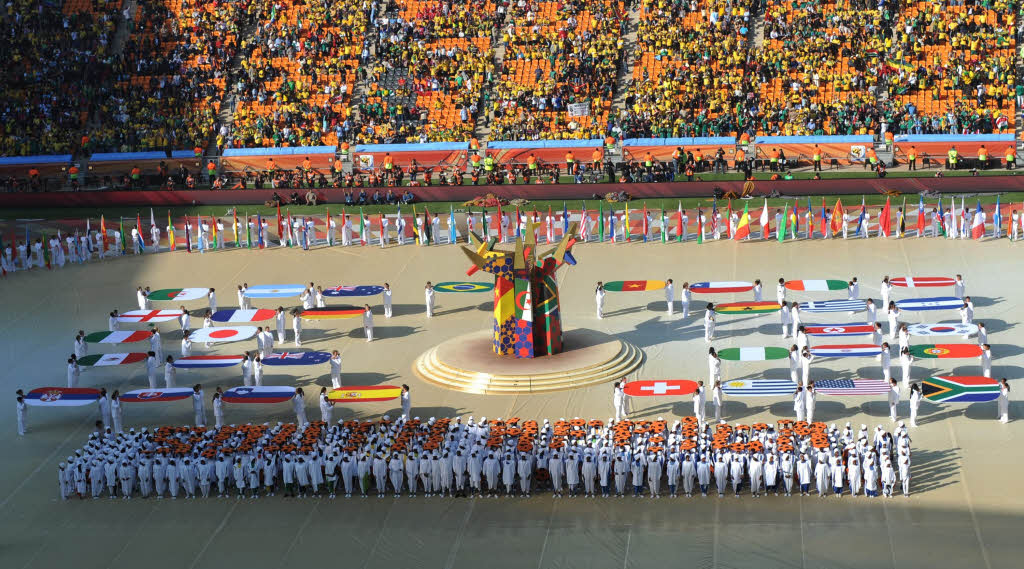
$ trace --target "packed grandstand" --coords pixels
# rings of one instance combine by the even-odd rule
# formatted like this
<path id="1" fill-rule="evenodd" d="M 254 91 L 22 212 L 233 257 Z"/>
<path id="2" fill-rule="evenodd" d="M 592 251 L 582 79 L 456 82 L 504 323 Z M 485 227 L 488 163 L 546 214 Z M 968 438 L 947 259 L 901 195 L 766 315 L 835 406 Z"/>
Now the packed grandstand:
<path id="1" fill-rule="evenodd" d="M 582 164 L 606 149 L 622 153 L 621 140 L 709 138 L 708 169 L 716 147 L 727 146 L 729 166 L 736 165 L 738 145 L 769 137 L 865 137 L 906 158 L 907 148 L 892 149 L 894 138 L 904 135 L 1004 135 L 990 142 L 987 152 L 999 158 L 1016 142 L 1016 112 L 1024 100 L 1024 87 L 1018 77 L 1021 3 L 1014 0 L 564 0 L 560 2 L 476 0 L 53 0 L 49 2 L 8 1 L 0 50 L 9 56 L 0 74 L 4 93 L 0 113 L 0 157 L 70 155 L 69 163 L 99 154 L 158 151 L 177 158 L 193 158 L 192 170 L 202 182 L 210 158 L 222 173 L 221 158 L 245 149 L 331 147 L 346 163 L 359 145 L 459 143 L 472 152 L 501 141 L 601 141 L 575 150 Z M 328 174 L 333 157 L 313 159 Z M 631 155 L 643 163 L 643 149 Z M 527 153 L 517 157 L 525 169 Z M 767 159 L 773 149 L 758 150 Z"/>

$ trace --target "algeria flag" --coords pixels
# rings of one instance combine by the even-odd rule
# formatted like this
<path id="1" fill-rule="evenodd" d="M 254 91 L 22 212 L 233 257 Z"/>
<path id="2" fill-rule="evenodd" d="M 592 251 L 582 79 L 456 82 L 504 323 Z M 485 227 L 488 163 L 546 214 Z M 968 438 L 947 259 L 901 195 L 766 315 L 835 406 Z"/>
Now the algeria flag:
<path id="1" fill-rule="evenodd" d="M 170 289 L 162 289 L 151 292 L 148 296 L 149 300 L 156 301 L 182 301 L 195 300 L 205 298 L 210 288 L 172 288 Z"/>
<path id="2" fill-rule="evenodd" d="M 136 363 L 143 361 L 147 358 L 147 354 L 143 353 L 112 353 L 108 354 L 99 354 L 87 355 L 77 360 L 80 366 L 109 366 Z"/>

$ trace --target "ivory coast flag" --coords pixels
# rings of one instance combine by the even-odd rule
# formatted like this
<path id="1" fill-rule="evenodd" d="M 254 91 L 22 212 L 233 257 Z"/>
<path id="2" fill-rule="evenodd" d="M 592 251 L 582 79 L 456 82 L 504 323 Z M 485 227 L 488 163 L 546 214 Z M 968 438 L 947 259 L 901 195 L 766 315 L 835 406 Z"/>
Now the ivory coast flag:
<path id="1" fill-rule="evenodd" d="M 748 204 L 744 203 L 744 211 L 737 225 L 733 238 L 735 240 L 741 240 L 750 236 L 750 219 L 748 211 Z"/>

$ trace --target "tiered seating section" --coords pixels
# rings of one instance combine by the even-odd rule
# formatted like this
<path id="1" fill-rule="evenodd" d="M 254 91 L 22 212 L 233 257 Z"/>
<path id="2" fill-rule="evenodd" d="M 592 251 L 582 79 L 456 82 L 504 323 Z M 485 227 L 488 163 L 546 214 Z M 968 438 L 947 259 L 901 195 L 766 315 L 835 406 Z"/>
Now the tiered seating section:
<path id="1" fill-rule="evenodd" d="M 229 67 L 237 52 L 239 27 L 245 12 L 245 2 L 191 0 L 138 0 L 130 35 L 125 43 L 113 103 L 116 107 L 97 128 L 94 137 L 99 148 L 121 151 L 184 149 L 196 146 L 204 147 L 212 132 L 224 93 Z"/>
<path id="2" fill-rule="evenodd" d="M 729 136 L 739 130 L 739 118 L 733 110 L 745 101 L 745 71 L 749 48 L 750 0 L 710 0 L 672 3 L 646 0 L 642 3 L 632 79 L 627 90 L 621 124 L 624 137 Z"/>
<path id="3" fill-rule="evenodd" d="M 39 10 L 29 0 L 13 0 L 1 14 L 0 51 L 7 57 L 0 73 L 6 104 L 0 107 L 0 155 L 73 153 L 87 142 L 90 152 L 202 147 L 212 138 L 228 148 L 470 140 L 480 112 L 487 116 L 492 140 L 587 139 L 607 136 L 640 137 L 971 133 L 1013 132 L 1015 122 L 1018 0 L 891 0 L 768 0 L 764 7 L 764 44 L 752 48 L 755 0 L 639 1 L 639 28 L 622 108 L 611 108 L 624 55 L 627 15 L 624 3 L 613 0 L 521 1 L 507 4 L 493 0 L 396 0 L 373 7 L 362 0 L 138 0 L 120 53 L 115 53 L 122 0 L 64 0 L 61 11 Z M 217 115 L 227 92 L 235 94 L 234 127 L 216 136 Z M 501 64 L 495 63 L 495 45 L 505 46 Z"/>
<path id="4" fill-rule="evenodd" d="M 70 153 L 78 146 L 86 124 L 105 109 L 111 77 L 111 45 L 122 1 L 66 0 L 59 11 L 30 0 L 9 0 L 0 12 L 0 52 L 3 62 L 0 66 L 0 90 L 3 102 L 0 106 L 0 155 L 7 156 Z"/>
<path id="5" fill-rule="evenodd" d="M 368 24 L 369 6 L 358 0 L 257 0 L 255 32 L 243 44 L 243 56 L 236 91 L 237 101 L 233 132 L 227 145 L 238 147 L 268 147 L 336 145 L 351 125 L 350 108 Z"/>
<path id="6" fill-rule="evenodd" d="M 1014 127 L 1014 90 L 1016 82 L 1014 60 L 1016 46 L 1014 2 L 1005 0 L 980 2 L 975 5 L 951 5 L 947 2 L 902 0 L 898 5 L 897 38 L 889 50 L 892 79 L 888 83 L 889 96 L 904 110 L 897 118 L 899 131 L 920 134 L 949 134 L 1010 132 Z"/>
<path id="7" fill-rule="evenodd" d="M 504 32 L 505 52 L 500 77 L 491 94 L 491 138 L 501 140 L 570 139 L 603 138 L 623 52 L 623 28 L 626 18 L 623 4 L 612 0 L 567 0 L 562 2 L 526 1 L 510 6 L 510 23 Z"/>
<path id="8" fill-rule="evenodd" d="M 358 120 L 354 138 L 357 143 L 464 141 L 471 139 L 482 93 L 490 86 L 494 69 L 492 37 L 503 17 L 492 0 L 469 0 L 458 3 L 432 1 L 396 0 L 376 22 L 375 59 L 370 68 L 365 100 L 358 105 Z"/>

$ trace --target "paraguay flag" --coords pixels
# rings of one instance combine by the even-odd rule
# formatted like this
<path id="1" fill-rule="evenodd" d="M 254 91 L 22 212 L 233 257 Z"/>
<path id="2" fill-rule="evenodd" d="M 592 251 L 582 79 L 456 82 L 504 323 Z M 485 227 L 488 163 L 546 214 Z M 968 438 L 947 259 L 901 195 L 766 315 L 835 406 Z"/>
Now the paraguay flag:
<path id="1" fill-rule="evenodd" d="M 971 232 L 972 230 L 972 238 L 976 240 L 981 239 L 984 235 L 985 231 L 984 214 L 979 199 L 975 214 L 973 218 Z"/>

